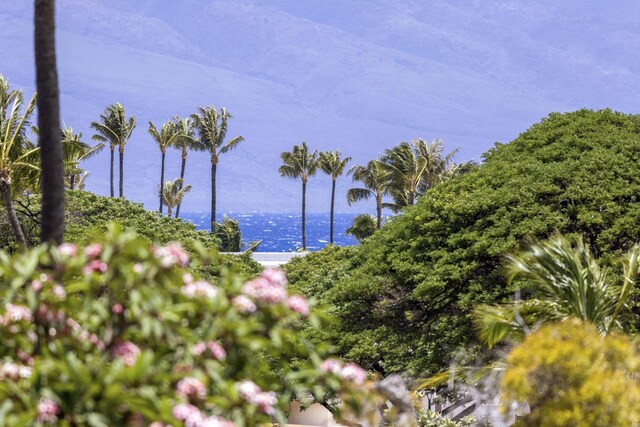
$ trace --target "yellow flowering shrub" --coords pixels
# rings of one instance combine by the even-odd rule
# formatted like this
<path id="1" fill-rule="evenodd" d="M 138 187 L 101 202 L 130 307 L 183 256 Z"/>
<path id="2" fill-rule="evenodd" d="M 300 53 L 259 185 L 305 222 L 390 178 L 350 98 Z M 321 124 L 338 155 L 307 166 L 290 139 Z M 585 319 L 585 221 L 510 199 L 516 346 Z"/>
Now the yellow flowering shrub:
<path id="1" fill-rule="evenodd" d="M 640 357 L 637 346 L 626 336 L 617 334 L 601 336 L 593 325 L 576 321 L 568 321 L 545 326 L 528 337 L 510 353 L 507 359 L 508 367 L 502 381 L 502 390 L 504 402 L 518 401 L 530 404 L 530 412 L 515 425 L 538 426 L 590 426 L 634 426 L 640 424 Z"/>

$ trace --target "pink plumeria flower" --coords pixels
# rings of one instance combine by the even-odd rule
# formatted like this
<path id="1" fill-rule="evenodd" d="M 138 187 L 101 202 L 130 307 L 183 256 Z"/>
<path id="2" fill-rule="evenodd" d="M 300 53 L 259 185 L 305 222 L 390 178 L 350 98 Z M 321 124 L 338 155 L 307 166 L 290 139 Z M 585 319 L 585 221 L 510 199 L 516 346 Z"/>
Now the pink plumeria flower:
<path id="1" fill-rule="evenodd" d="M 68 243 L 64 243 L 58 246 L 58 250 L 60 254 L 66 257 L 73 257 L 77 255 L 77 248 L 75 244 Z"/>
<path id="2" fill-rule="evenodd" d="M 57 284 L 52 287 L 52 293 L 56 299 L 61 300 L 65 300 L 67 295 L 66 292 L 62 286 L 58 284 Z"/>
<path id="3" fill-rule="evenodd" d="M 31 287 L 36 293 L 41 291 L 43 287 L 43 285 L 41 281 L 36 279 L 31 282 Z"/>
<path id="4" fill-rule="evenodd" d="M 60 409 L 56 402 L 51 399 L 45 398 L 41 398 L 37 406 L 37 421 L 41 423 L 54 423 L 58 420 L 58 416 L 60 413 Z"/>
<path id="5" fill-rule="evenodd" d="M 214 416 L 209 416 L 203 420 L 203 422 L 197 427 L 235 427 L 235 423 L 220 417 Z"/>
<path id="6" fill-rule="evenodd" d="M 239 312 L 243 314 L 249 314 L 254 313 L 257 309 L 256 305 L 251 299 L 244 295 L 240 295 L 232 299 L 232 303 L 235 308 Z"/>
<path id="7" fill-rule="evenodd" d="M 224 361 L 226 358 L 226 352 L 224 348 L 218 343 L 214 341 L 210 341 L 207 345 L 207 347 L 211 353 L 214 358 L 219 361 Z"/>
<path id="8" fill-rule="evenodd" d="M 188 399 L 189 398 L 193 398 L 204 399 L 206 396 L 206 388 L 204 384 L 199 380 L 193 377 L 186 377 L 179 381 L 176 388 L 176 391 L 178 395 Z"/>
<path id="9" fill-rule="evenodd" d="M 218 293 L 218 288 L 210 283 L 203 280 L 199 280 L 199 281 L 192 283 L 184 285 L 181 289 L 182 293 L 189 298 L 202 297 L 211 298 L 215 298 Z"/>
<path id="10" fill-rule="evenodd" d="M 86 275 L 90 275 L 93 273 L 104 273 L 106 272 L 108 268 L 107 264 L 99 260 L 93 260 L 88 263 L 83 269 L 83 273 Z"/>
<path id="11" fill-rule="evenodd" d="M 118 358 L 123 361 L 124 365 L 130 366 L 134 365 L 138 356 L 141 352 L 138 346 L 130 341 L 120 341 L 114 346 L 111 351 L 113 356 Z"/>
<path id="12" fill-rule="evenodd" d="M 84 249 L 84 254 L 90 259 L 96 259 L 100 257 L 102 253 L 103 249 L 102 245 L 98 243 L 95 243 L 88 246 Z"/>
<path id="13" fill-rule="evenodd" d="M 189 419 L 193 419 L 199 417 L 200 419 L 204 419 L 204 417 L 199 409 L 193 405 L 185 403 L 181 403 L 173 407 L 172 412 L 173 417 L 180 421 L 185 421 Z"/>
<path id="14" fill-rule="evenodd" d="M 287 298 L 287 294 L 286 289 L 282 286 L 274 283 L 262 277 L 259 277 L 244 284 L 242 290 L 243 294 L 250 297 L 256 301 L 268 304 L 274 304 L 284 302 Z"/>
<path id="15" fill-rule="evenodd" d="M 296 295 L 289 297 L 287 301 L 287 305 L 290 309 L 299 314 L 306 317 L 309 313 L 309 307 L 308 303 L 305 298 L 299 295 Z"/>
<path id="16" fill-rule="evenodd" d="M 153 249 L 153 253 L 158 260 L 161 266 L 165 268 L 170 268 L 176 266 L 180 266 L 184 267 L 188 264 L 189 258 L 187 253 L 179 243 L 172 243 L 162 247 L 157 247 Z"/>
<path id="17" fill-rule="evenodd" d="M 267 280 L 276 286 L 282 287 L 286 287 L 287 283 L 286 275 L 282 269 L 276 268 L 269 268 L 262 271 L 261 277 Z"/>
<path id="18" fill-rule="evenodd" d="M 4 324 L 15 322 L 23 321 L 32 322 L 32 312 L 28 307 L 20 305 L 15 305 L 8 303 L 5 308 L 6 308 L 6 312 L 4 318 Z"/>
<path id="19" fill-rule="evenodd" d="M 345 380 L 350 381 L 358 385 L 360 385 L 364 383 L 366 379 L 366 371 L 358 365 L 354 363 L 347 363 L 341 370 L 339 375 Z"/>
<path id="20" fill-rule="evenodd" d="M 112 306 L 112 313 L 117 315 L 122 314 L 124 310 L 123 306 L 119 303 L 117 303 Z"/>
<path id="21" fill-rule="evenodd" d="M 342 362 L 336 359 L 327 359 L 322 362 L 320 366 L 320 369 L 325 372 L 334 374 L 339 375 L 342 369 Z"/>
<path id="22" fill-rule="evenodd" d="M 207 346 L 205 342 L 200 342 L 196 344 L 191 348 L 191 353 L 196 356 L 200 356 L 207 350 Z"/>

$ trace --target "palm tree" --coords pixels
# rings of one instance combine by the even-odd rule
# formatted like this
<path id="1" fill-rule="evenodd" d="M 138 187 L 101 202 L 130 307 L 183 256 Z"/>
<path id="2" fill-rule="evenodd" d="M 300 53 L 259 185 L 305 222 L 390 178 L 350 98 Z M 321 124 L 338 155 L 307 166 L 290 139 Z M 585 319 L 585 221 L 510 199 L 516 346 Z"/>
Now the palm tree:
<path id="1" fill-rule="evenodd" d="M 413 139 L 411 143 L 403 142 L 397 146 L 387 150 L 381 160 L 388 174 L 388 191 L 395 201 L 386 205 L 396 212 L 404 207 L 415 204 L 416 198 L 440 183 L 469 170 L 474 163 L 470 162 L 456 164 L 452 160 L 458 150 L 456 149 L 447 155 L 443 155 L 443 145 L 441 140 L 435 140 L 429 144 L 421 139 Z"/>
<path id="2" fill-rule="evenodd" d="M 532 299 L 519 300 L 506 304 L 494 306 L 482 305 L 474 311 L 474 319 L 482 339 L 491 346 L 503 340 L 520 341 L 526 333 L 544 323 L 564 321 L 569 318 L 575 318 L 593 323 L 603 334 L 623 327 L 618 317 L 630 301 L 640 266 L 640 246 L 633 247 L 621 260 L 624 273 L 622 283 L 615 283 L 607 273 L 601 269 L 589 248 L 581 238 L 574 243 L 563 237 L 557 236 L 547 242 L 534 244 L 528 251 L 508 258 L 507 268 L 509 286 L 516 280 L 524 285 L 533 295 Z"/>
<path id="3" fill-rule="evenodd" d="M 219 250 L 225 252 L 240 252 L 242 248 L 242 235 L 238 220 L 229 218 L 225 214 L 222 221 L 216 229 L 215 235 L 220 241 Z"/>
<path id="4" fill-rule="evenodd" d="M 371 197 L 375 197 L 377 215 L 376 226 L 378 229 L 381 227 L 382 219 L 383 196 L 387 194 L 387 188 L 388 174 L 380 161 L 372 160 L 365 166 L 356 165 L 349 170 L 349 174 L 352 175 L 353 181 L 357 181 L 362 183 L 364 187 L 358 188 L 352 188 L 347 191 L 347 200 L 349 205 L 361 200 L 366 200 Z"/>
<path id="5" fill-rule="evenodd" d="M 76 187 L 76 179 L 80 178 L 84 171 L 80 167 L 80 162 L 92 157 L 100 152 L 104 147 L 104 143 L 100 143 L 92 146 L 82 140 L 82 133 L 75 134 L 72 128 L 61 128 L 63 149 L 63 159 L 65 174 L 68 178 L 69 189 L 73 191 Z"/>
<path id="6" fill-rule="evenodd" d="M 171 146 L 179 139 L 180 133 L 180 128 L 172 121 L 163 124 L 160 130 L 149 120 L 149 133 L 160 148 L 161 154 L 161 171 L 160 178 L 159 211 L 162 215 L 163 206 L 162 183 L 164 182 L 165 162 L 166 152 L 167 148 Z"/>
<path id="7" fill-rule="evenodd" d="M 119 197 L 123 197 L 123 180 L 124 148 L 132 133 L 136 125 L 136 120 L 135 115 L 127 120 L 124 108 L 121 104 L 117 103 L 111 105 L 106 108 L 105 113 L 100 115 L 100 121 L 91 123 L 91 127 L 97 132 L 92 138 L 99 142 L 108 143 L 111 151 L 110 174 L 110 195 L 114 198 L 114 151 L 116 146 L 119 146 Z"/>
<path id="8" fill-rule="evenodd" d="M 181 163 L 180 178 L 184 180 L 188 151 L 203 151 L 203 147 L 198 139 L 195 138 L 195 128 L 193 122 L 190 118 L 181 119 L 181 118 L 177 116 L 173 119 L 175 124 L 179 129 L 179 135 L 175 142 L 174 147 L 180 149 L 181 153 Z M 181 204 L 177 204 L 175 217 L 178 218 L 180 213 Z"/>
<path id="9" fill-rule="evenodd" d="M 352 235 L 356 239 L 360 241 L 374 234 L 376 230 L 376 220 L 372 215 L 368 214 L 360 214 L 354 218 L 352 226 L 346 230 L 346 234 Z"/>
<path id="10" fill-rule="evenodd" d="M 183 183 L 182 179 L 178 178 L 173 181 L 167 181 L 161 189 L 161 193 L 163 198 L 164 204 L 166 204 L 168 209 L 168 216 L 171 217 L 172 216 L 173 208 L 179 204 L 180 204 L 185 195 L 190 191 L 192 187 L 191 185 L 187 185 L 183 187 Z"/>
<path id="11" fill-rule="evenodd" d="M 438 139 L 434 140 L 429 144 L 425 141 L 421 139 L 414 139 L 413 143 L 416 150 L 425 163 L 425 168 L 419 190 L 422 195 L 438 184 L 467 171 L 475 163 L 469 162 L 457 163 L 453 162 L 453 158 L 459 152 L 458 147 L 446 155 L 443 154 L 444 148 L 442 140 Z"/>
<path id="12" fill-rule="evenodd" d="M 342 175 L 347 164 L 351 159 L 351 157 L 340 158 L 341 152 L 342 151 L 338 150 L 335 152 L 329 151 L 320 153 L 318 161 L 319 162 L 319 166 L 323 172 L 331 176 L 332 180 L 331 207 L 330 205 L 330 244 L 333 244 L 334 228 L 334 207 L 336 183 L 337 178 Z"/>
<path id="13" fill-rule="evenodd" d="M 211 232 L 215 232 L 216 222 L 216 176 L 220 155 L 226 153 L 238 146 L 238 144 L 244 140 L 243 136 L 238 136 L 225 142 L 228 120 L 232 117 L 224 107 L 219 111 L 213 106 L 199 108 L 199 113 L 191 116 L 198 133 L 198 139 L 204 150 L 210 152 L 211 164 Z"/>
<path id="14" fill-rule="evenodd" d="M 0 191 L 14 235 L 19 245 L 26 246 L 26 240 L 13 205 L 13 201 L 16 194 L 20 194 L 24 186 L 37 180 L 38 176 L 34 177 L 32 172 L 40 172 L 37 163 L 37 154 L 39 149 L 29 142 L 26 136 L 30 116 L 34 111 L 36 103 L 36 95 L 33 96 L 22 113 L 20 113 L 23 103 L 23 93 L 17 90 L 9 90 L 9 82 L 0 74 Z M 28 177 L 32 179 L 24 179 Z"/>
<path id="15" fill-rule="evenodd" d="M 310 152 L 306 143 L 305 141 L 300 145 L 294 145 L 292 152 L 285 152 L 281 153 L 281 159 L 284 164 L 279 167 L 279 172 L 281 176 L 293 179 L 301 178 L 302 184 L 302 241 L 303 249 L 306 250 L 306 187 L 309 177 L 315 175 L 318 166 L 317 155 L 317 151 Z"/>
<path id="16" fill-rule="evenodd" d="M 413 143 L 401 142 L 398 146 L 385 150 L 385 153 L 381 160 L 381 163 L 388 174 L 388 188 L 389 194 L 394 198 L 394 203 L 387 206 L 395 211 L 399 211 L 402 207 L 414 204 L 426 167 L 426 163 Z"/>
<path id="17" fill-rule="evenodd" d="M 35 37 L 34 43 L 35 49 L 36 81 L 36 87 L 39 94 L 37 101 L 38 107 L 38 126 L 40 130 L 39 146 L 40 150 L 42 197 L 41 226 L 41 242 L 47 242 L 51 241 L 58 244 L 62 243 L 64 231 L 64 200 L 65 196 L 63 154 L 63 149 L 61 141 L 59 97 L 55 42 L 55 0 L 36 0 L 34 17 Z"/>

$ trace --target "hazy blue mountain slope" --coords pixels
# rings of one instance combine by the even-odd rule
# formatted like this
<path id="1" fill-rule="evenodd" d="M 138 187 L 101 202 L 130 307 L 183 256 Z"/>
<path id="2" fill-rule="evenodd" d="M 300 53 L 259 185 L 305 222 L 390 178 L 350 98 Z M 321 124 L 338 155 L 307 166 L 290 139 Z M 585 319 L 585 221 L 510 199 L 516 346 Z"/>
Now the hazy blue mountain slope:
<path id="1" fill-rule="evenodd" d="M 279 153 L 304 140 L 319 149 L 341 148 L 362 163 L 398 142 L 416 137 L 444 139 L 446 147 L 461 147 L 460 158 L 477 158 L 497 140 L 507 141 L 549 112 L 610 106 L 627 112 L 637 112 L 640 105 L 639 79 L 640 5 L 627 0 L 605 5 L 595 1 L 469 1 L 299 0 L 240 1 L 224 0 L 112 0 L 59 0 L 59 47 L 64 121 L 90 136 L 88 125 L 110 103 L 118 101 L 138 117 L 138 127 L 126 152 L 126 195 L 154 209 L 160 156 L 146 132 L 147 120 L 162 121 L 176 114 L 188 115 L 199 105 L 227 106 L 234 116 L 229 131 L 232 136 L 243 134 L 247 142 L 224 158 L 219 169 L 219 206 L 222 211 L 296 211 L 299 204 L 299 183 L 278 177 Z M 33 86 L 31 1 L 0 0 L 0 71 L 29 92 Z M 205 211 L 209 202 L 209 161 L 204 153 L 192 157 L 186 180 L 195 186 L 185 201 L 186 210 Z M 104 154 L 86 164 L 92 172 L 88 187 L 104 195 L 108 190 L 108 154 Z M 330 179 L 321 175 L 311 183 L 309 206 L 312 211 L 327 210 Z M 169 156 L 168 178 L 179 174 L 179 158 L 174 152 Z M 340 196 L 337 210 L 348 209 Z M 349 185 L 343 178 L 340 191 Z"/>

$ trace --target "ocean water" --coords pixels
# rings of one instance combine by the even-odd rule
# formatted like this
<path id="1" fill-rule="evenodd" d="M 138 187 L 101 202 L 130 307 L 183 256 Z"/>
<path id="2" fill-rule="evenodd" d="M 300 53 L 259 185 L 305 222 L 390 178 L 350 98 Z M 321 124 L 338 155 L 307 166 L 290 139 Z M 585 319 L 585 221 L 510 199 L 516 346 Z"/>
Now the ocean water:
<path id="1" fill-rule="evenodd" d="M 285 213 L 231 213 L 226 216 L 238 220 L 242 234 L 243 242 L 248 242 L 262 240 L 258 252 L 284 252 L 293 251 L 302 247 L 301 228 L 301 214 Z M 330 218 L 328 213 L 308 213 L 306 217 L 307 247 L 310 251 L 317 251 L 329 244 Z M 352 237 L 344 233 L 350 227 L 356 214 L 339 213 L 334 215 L 334 244 L 341 246 L 356 245 L 357 241 Z M 210 214 L 206 213 L 183 213 L 180 218 L 193 222 L 200 230 L 210 230 Z M 222 221 L 222 215 L 217 220 Z"/>

